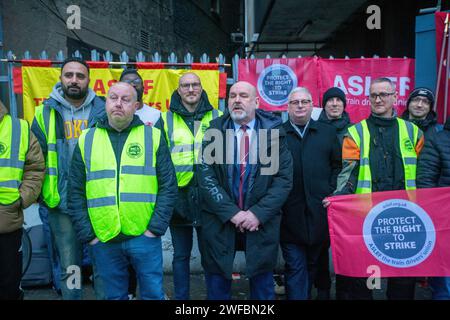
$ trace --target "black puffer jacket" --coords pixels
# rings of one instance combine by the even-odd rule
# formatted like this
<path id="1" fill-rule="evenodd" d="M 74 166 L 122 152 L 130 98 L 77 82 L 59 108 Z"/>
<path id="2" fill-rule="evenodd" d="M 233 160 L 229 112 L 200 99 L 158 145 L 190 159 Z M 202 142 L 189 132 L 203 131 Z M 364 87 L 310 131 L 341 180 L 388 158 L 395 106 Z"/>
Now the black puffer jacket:
<path id="1" fill-rule="evenodd" d="M 444 127 L 442 125 L 437 123 L 437 114 L 432 110 L 430 111 L 425 119 L 421 120 L 409 119 L 409 114 L 410 116 L 409 110 L 405 110 L 401 117 L 403 119 L 411 122 L 418 126 L 422 131 L 424 134 L 425 140 L 427 140 L 431 139 L 435 136 L 437 132 L 441 131 Z"/>
<path id="2" fill-rule="evenodd" d="M 329 119 L 326 114 L 325 110 L 322 110 L 322 111 L 319 117 L 318 121 L 321 122 L 328 124 L 336 128 L 338 139 L 342 146 L 343 139 L 345 135 L 347 132 L 347 130 L 352 124 L 349 117 L 348 113 L 344 111 L 341 118 L 337 119 Z"/>
<path id="3" fill-rule="evenodd" d="M 194 176 L 187 186 L 178 189 L 178 198 L 171 221 L 171 225 L 184 225 L 201 226 L 200 219 L 199 191 L 197 179 L 197 165 L 194 165 Z M 197 108 L 194 113 L 189 112 L 183 105 L 179 94 L 176 90 L 172 95 L 170 105 L 170 111 L 179 115 L 182 116 L 186 124 L 190 129 L 192 133 L 194 133 L 195 121 L 201 121 L 207 112 L 213 110 L 213 108 L 209 101 L 208 97 L 205 91 L 203 91 Z"/>
<path id="4" fill-rule="evenodd" d="M 435 135 L 432 139 L 425 140 L 425 145 L 418 159 L 417 178 L 417 184 L 418 188 L 422 188 L 445 187 L 450 186 L 450 117 L 445 124 L 444 130 L 437 133 Z"/>
<path id="5" fill-rule="evenodd" d="M 147 229 L 157 236 L 161 236 L 166 232 L 176 200 L 177 194 L 177 185 L 175 171 L 164 134 L 161 134 L 161 138 L 156 156 L 156 171 L 158 183 L 158 194 L 153 214 Z M 92 227 L 87 210 L 86 189 L 86 172 L 85 165 L 82 158 L 78 143 L 73 155 L 70 171 L 69 182 L 68 202 L 69 214 L 73 222 L 78 237 L 81 242 L 89 242 L 95 238 L 95 234 Z M 129 127 L 121 132 L 118 132 L 109 125 L 106 117 L 97 123 L 97 127 L 106 128 L 116 157 L 117 166 L 119 171 L 122 150 L 129 134 L 132 128 L 143 124 L 136 115 L 135 115 Z M 131 237 L 120 234 L 110 241 L 122 241 Z"/>

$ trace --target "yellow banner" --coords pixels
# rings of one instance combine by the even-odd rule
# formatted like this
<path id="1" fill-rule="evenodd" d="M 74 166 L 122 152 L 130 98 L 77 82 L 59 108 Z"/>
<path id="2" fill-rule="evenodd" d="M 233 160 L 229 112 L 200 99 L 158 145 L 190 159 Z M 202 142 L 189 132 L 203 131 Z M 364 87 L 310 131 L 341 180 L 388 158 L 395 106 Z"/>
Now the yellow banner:
<path id="1" fill-rule="evenodd" d="M 143 69 L 138 71 L 143 79 L 144 91 L 143 102 L 162 111 L 167 111 L 172 93 L 178 86 L 178 80 L 185 72 L 194 72 L 200 77 L 203 89 L 205 90 L 213 107 L 218 108 L 219 92 L 219 70 L 197 70 L 175 69 Z M 42 104 L 43 100 L 48 98 L 55 84 L 59 82 L 60 68 L 40 67 L 22 67 L 23 93 L 23 101 L 24 119 L 31 123 L 34 116 L 34 111 L 36 107 Z M 121 69 L 104 69 L 92 68 L 90 71 L 90 87 L 99 96 L 105 96 L 112 84 L 118 81 L 123 70 Z"/>

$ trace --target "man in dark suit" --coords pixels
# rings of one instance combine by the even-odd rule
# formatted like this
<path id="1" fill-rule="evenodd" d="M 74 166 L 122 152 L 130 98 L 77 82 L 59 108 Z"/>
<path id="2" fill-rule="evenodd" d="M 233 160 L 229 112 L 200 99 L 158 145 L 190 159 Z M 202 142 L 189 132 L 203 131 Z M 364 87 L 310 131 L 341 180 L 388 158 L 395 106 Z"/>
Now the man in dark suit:
<path id="1" fill-rule="evenodd" d="M 277 260 L 281 214 L 280 209 L 292 186 L 292 158 L 287 148 L 286 139 L 281 120 L 276 116 L 257 109 L 259 102 L 255 87 L 246 82 L 239 82 L 231 86 L 228 103 L 229 113 L 210 122 L 210 128 L 206 131 L 203 146 L 203 158 L 199 170 L 199 182 L 204 202 L 202 217 L 203 232 L 202 237 L 202 264 L 206 272 L 207 298 L 214 300 L 225 300 L 231 298 L 231 290 L 233 262 L 236 250 L 244 250 L 246 254 L 246 275 L 250 280 L 250 299 L 266 300 L 275 298 L 273 279 L 273 270 Z"/>
<path id="2" fill-rule="evenodd" d="M 288 99 L 288 106 L 289 120 L 283 124 L 287 137 L 288 147 L 292 154 L 294 162 L 293 173 L 294 185 L 288 198 L 282 209 L 281 236 L 281 246 L 286 266 L 285 274 L 287 298 L 291 300 L 304 300 L 310 298 L 312 285 L 317 271 L 317 264 L 321 251 L 329 247 L 329 239 L 326 209 L 322 205 L 322 200 L 334 191 L 336 184 L 336 179 L 341 167 L 341 151 L 335 128 L 331 126 L 311 119 L 311 114 L 313 107 L 311 94 L 306 88 L 298 87 L 291 92 Z"/>

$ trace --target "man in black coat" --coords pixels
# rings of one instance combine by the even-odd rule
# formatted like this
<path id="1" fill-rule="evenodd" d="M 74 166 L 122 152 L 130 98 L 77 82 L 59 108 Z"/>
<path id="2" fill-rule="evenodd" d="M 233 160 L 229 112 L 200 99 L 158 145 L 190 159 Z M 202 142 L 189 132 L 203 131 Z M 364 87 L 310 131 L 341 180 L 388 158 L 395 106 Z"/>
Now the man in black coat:
<path id="1" fill-rule="evenodd" d="M 300 87 L 295 89 L 289 94 L 288 105 L 289 120 L 282 125 L 286 131 L 288 146 L 292 154 L 294 162 L 294 185 L 288 198 L 282 209 L 281 238 L 281 246 L 286 264 L 285 276 L 287 293 L 287 298 L 291 300 L 303 300 L 309 298 L 311 289 L 317 270 L 317 264 L 321 252 L 329 247 L 329 239 L 326 209 L 322 207 L 322 200 L 334 191 L 336 184 L 336 179 L 341 167 L 341 151 L 335 127 L 310 119 L 313 106 L 310 92 L 306 88 Z"/>
<path id="2" fill-rule="evenodd" d="M 337 136 L 341 145 L 343 141 L 344 136 L 347 132 L 348 127 L 352 125 L 348 114 L 345 110 L 346 104 L 346 97 L 344 92 L 338 87 L 330 87 L 324 94 L 322 100 L 322 105 L 323 109 L 318 120 L 320 122 L 328 124 L 336 128 Z M 314 283 L 317 289 L 317 299 L 322 300 L 327 300 L 330 298 L 331 280 L 329 269 L 329 248 L 324 248 L 324 249 L 319 258 L 318 264 L 317 275 Z"/>
<path id="3" fill-rule="evenodd" d="M 450 186 L 450 117 L 446 122 L 443 131 L 436 133 L 434 137 L 430 139 L 426 139 L 424 148 L 418 158 L 417 177 L 417 188 L 425 188 L 448 187 Z M 432 300 L 450 300 L 450 277 L 433 277 L 428 279 L 430 286 L 432 289 Z"/>
<path id="4" fill-rule="evenodd" d="M 244 250 L 246 254 L 246 274 L 250 279 L 250 299 L 266 300 L 275 298 L 273 278 L 273 270 L 277 260 L 281 214 L 280 209 L 292 187 L 292 158 L 286 146 L 286 139 L 281 120 L 276 116 L 257 109 L 259 102 L 255 87 L 246 82 L 239 82 L 231 86 L 228 103 L 229 113 L 210 122 L 210 128 L 205 132 L 202 163 L 199 169 L 199 183 L 204 202 L 202 217 L 202 264 L 206 272 L 207 298 L 214 300 L 225 300 L 231 298 L 232 269 L 236 250 Z"/>

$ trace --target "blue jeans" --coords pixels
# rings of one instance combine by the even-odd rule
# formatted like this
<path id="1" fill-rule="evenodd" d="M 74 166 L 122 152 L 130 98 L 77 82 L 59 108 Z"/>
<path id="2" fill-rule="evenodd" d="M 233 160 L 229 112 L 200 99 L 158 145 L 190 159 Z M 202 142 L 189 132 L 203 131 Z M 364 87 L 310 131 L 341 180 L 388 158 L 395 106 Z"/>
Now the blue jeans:
<path id="1" fill-rule="evenodd" d="M 43 229 L 48 251 L 51 266 L 52 270 L 52 277 L 53 285 L 56 290 L 61 290 L 60 285 L 60 266 L 59 259 L 56 248 L 54 244 L 55 240 L 50 228 L 48 219 L 49 211 L 45 206 L 39 205 L 39 215 L 41 220 L 43 224 Z"/>
<path id="2" fill-rule="evenodd" d="M 129 279 L 128 266 L 131 263 L 136 273 L 140 292 L 140 298 L 144 300 L 164 300 L 163 285 L 163 271 L 162 250 L 161 237 L 156 237 L 152 238 L 142 235 L 131 239 L 118 243 L 108 242 L 105 243 L 99 242 L 91 247 L 93 255 L 92 260 L 94 267 L 94 271 L 100 279 L 103 287 L 103 292 L 107 300 L 128 300 L 128 283 Z"/>
<path id="3" fill-rule="evenodd" d="M 435 300 L 450 300 L 450 277 L 431 277 L 433 278 L 429 278 L 429 283 L 432 290 L 432 299 Z"/>
<path id="4" fill-rule="evenodd" d="M 174 287 L 175 300 L 188 300 L 190 297 L 190 260 L 193 243 L 193 231 L 194 227 L 190 226 L 172 226 L 171 224 L 170 229 L 172 239 L 172 243 L 174 251 L 172 265 L 173 269 Z M 201 230 L 198 226 L 196 229 L 199 248 L 200 248 L 200 242 Z"/>
<path id="5" fill-rule="evenodd" d="M 82 246 L 76 236 L 76 233 L 69 215 L 54 209 L 49 209 L 48 218 L 51 231 L 53 234 L 56 248 L 58 253 L 60 264 L 60 286 L 62 293 L 63 300 L 82 300 L 82 291 L 81 287 L 82 279 L 79 279 L 80 287 L 78 288 L 73 288 L 71 287 L 73 273 L 70 273 L 73 266 L 77 266 L 79 268 L 81 277 L 82 257 Z"/>
<path id="6" fill-rule="evenodd" d="M 275 295 L 273 277 L 273 272 L 268 272 L 259 274 L 250 278 L 250 300 L 275 300 Z M 207 300 L 231 300 L 231 288 L 232 280 L 228 279 L 221 275 L 205 272 L 205 277 L 207 289 Z"/>
<path id="7" fill-rule="evenodd" d="M 285 275 L 287 299 L 290 300 L 305 300 L 310 299 L 311 290 L 317 271 L 317 264 L 323 245 L 313 246 L 302 246 L 290 243 L 281 243 L 282 253 L 286 264 L 285 269 Z"/>

